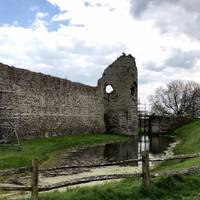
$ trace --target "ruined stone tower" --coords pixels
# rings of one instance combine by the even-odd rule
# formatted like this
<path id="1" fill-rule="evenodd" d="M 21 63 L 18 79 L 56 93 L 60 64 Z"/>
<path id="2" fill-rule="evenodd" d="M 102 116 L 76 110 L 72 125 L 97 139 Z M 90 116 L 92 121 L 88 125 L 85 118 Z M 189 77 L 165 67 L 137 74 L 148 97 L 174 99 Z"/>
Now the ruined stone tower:
<path id="1" fill-rule="evenodd" d="M 104 120 L 107 132 L 118 133 L 128 135 L 133 135 L 137 134 L 138 128 L 137 130 L 138 125 L 137 114 L 137 68 L 135 62 L 135 58 L 130 55 L 127 56 L 124 54 L 121 56 L 105 70 L 102 77 L 98 82 L 98 86 L 100 90 L 104 106 Z M 110 92 L 106 90 L 110 88 Z"/>
<path id="2" fill-rule="evenodd" d="M 54 136 L 72 134 L 111 132 L 121 134 L 132 135 L 137 134 L 137 70 L 135 60 L 131 55 L 127 56 L 123 54 L 112 64 L 104 71 L 102 78 L 98 81 L 98 85 L 94 87 L 58 78 L 13 67 L 0 63 L 0 91 L 4 91 L 2 94 L 2 100 L 0 103 L 0 107 L 12 108 L 12 111 L 15 116 L 20 116 L 20 130 L 18 134 L 20 138 L 30 138 Z M 114 90 L 107 93 L 105 88 L 108 86 Z"/>

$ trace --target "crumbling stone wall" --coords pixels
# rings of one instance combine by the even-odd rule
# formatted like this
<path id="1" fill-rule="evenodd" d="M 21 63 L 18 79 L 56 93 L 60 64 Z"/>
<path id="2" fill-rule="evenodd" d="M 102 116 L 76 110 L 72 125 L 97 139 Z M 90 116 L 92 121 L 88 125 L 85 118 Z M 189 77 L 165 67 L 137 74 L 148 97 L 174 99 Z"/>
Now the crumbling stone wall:
<path id="1" fill-rule="evenodd" d="M 45 75 L 11 67 L 0 64 L 0 90 L 4 91 L 1 106 L 6 106 L 14 109 L 13 112 L 16 113 L 21 114 L 21 120 L 19 136 L 22 138 L 37 137 L 52 135 L 60 135 L 74 133 L 104 132 L 105 128 L 103 120 L 103 106 L 100 101 L 97 87 L 92 87 L 77 83 Z"/>
<path id="2" fill-rule="evenodd" d="M 105 109 L 104 113 L 104 117 L 106 128 L 109 132 L 118 133 L 129 135 L 137 134 L 138 125 L 137 112 L 137 70 L 135 62 L 135 58 L 130 55 L 128 56 L 122 55 L 105 70 L 102 77 L 98 82 L 98 86 L 100 90 L 101 95 L 103 98 L 104 109 Z M 106 93 L 106 86 L 111 85 L 114 90 L 110 93 Z"/>
<path id="3" fill-rule="evenodd" d="M 99 81 L 97 87 L 93 87 L 50 76 L 12 67 L 0 63 L 0 91 L 2 91 L 2 97 L 0 101 L 0 107 L 12 108 L 14 113 L 21 118 L 20 121 L 21 121 L 19 134 L 20 138 L 44 137 L 49 136 L 70 134 L 91 133 L 103 132 L 107 131 L 125 134 L 133 134 L 137 133 L 137 110 L 136 106 L 137 98 L 137 72 L 134 58 L 130 56 L 122 56 L 105 70 L 103 77 Z M 104 89 L 106 83 L 111 83 L 114 88 L 114 92 L 110 95 L 110 99 L 108 102 Z M 114 119 L 118 120 L 113 123 Z"/>
<path id="4" fill-rule="evenodd" d="M 189 116 L 173 116 L 169 117 L 165 116 L 150 116 L 150 117 L 147 123 L 148 123 L 149 127 L 149 132 L 152 134 L 164 134 L 169 132 L 176 128 L 177 128 L 184 125 L 185 124 L 189 123 L 193 118 Z"/>

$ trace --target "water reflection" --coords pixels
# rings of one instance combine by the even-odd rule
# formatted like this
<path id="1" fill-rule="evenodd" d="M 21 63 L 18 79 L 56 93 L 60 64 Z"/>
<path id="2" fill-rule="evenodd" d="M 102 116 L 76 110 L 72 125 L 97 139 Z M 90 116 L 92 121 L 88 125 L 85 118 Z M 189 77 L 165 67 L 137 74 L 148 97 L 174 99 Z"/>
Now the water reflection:
<path id="1" fill-rule="evenodd" d="M 104 158 L 106 158 L 108 162 L 109 161 L 120 161 L 138 157 L 138 141 L 136 137 L 132 137 L 127 140 L 128 141 L 113 143 L 114 144 L 109 144 L 105 145 Z"/>
<path id="2" fill-rule="evenodd" d="M 166 150 L 169 145 L 173 141 L 171 138 L 162 136 L 156 136 L 148 137 L 147 135 L 143 135 L 143 136 L 130 137 L 125 141 L 113 143 L 112 144 L 100 145 L 86 148 L 71 152 L 67 152 L 64 156 L 61 164 L 87 164 L 98 164 L 102 163 L 109 162 L 121 161 L 131 159 L 136 159 L 141 157 L 141 152 L 145 150 L 149 150 L 150 154 L 150 155 L 154 155 L 159 154 Z"/>
<path id="3" fill-rule="evenodd" d="M 142 154 L 140 153 L 146 150 L 150 151 L 150 141 L 149 136 L 145 135 L 141 136 L 139 141 L 138 144 L 138 152 L 140 156 Z"/>

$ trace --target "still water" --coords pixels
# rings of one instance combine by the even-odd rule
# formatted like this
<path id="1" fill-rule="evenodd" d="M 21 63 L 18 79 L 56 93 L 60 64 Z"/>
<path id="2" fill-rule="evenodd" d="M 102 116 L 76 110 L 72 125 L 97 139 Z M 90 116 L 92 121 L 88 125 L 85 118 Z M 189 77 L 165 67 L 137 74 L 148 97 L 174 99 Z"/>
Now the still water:
<path id="1" fill-rule="evenodd" d="M 99 145 L 92 147 L 84 148 L 77 150 L 71 151 L 64 154 L 60 164 L 95 164 L 126 160 L 131 159 L 136 159 L 140 157 L 141 156 L 141 152 L 145 150 L 149 150 L 150 154 L 150 158 L 152 156 L 157 156 L 165 151 L 169 145 L 169 144 L 173 142 L 173 139 L 169 137 L 161 136 L 154 136 L 150 137 L 146 136 L 134 136 L 136 137 L 131 137 L 129 138 L 125 141 L 112 143 L 110 144 Z"/>

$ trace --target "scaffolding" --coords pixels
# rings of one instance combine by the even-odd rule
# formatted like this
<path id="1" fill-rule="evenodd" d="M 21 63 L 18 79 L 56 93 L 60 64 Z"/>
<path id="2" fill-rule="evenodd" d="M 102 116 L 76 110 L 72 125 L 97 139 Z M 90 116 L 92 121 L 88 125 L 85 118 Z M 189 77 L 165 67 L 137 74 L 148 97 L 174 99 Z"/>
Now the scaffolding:
<path id="1" fill-rule="evenodd" d="M 147 112 L 147 108 L 146 103 L 144 104 L 141 103 L 139 98 L 138 103 L 138 115 L 139 125 L 138 123 L 139 128 L 139 132 L 143 134 L 144 133 L 148 134 L 150 131 L 150 115 L 148 111 Z"/>

